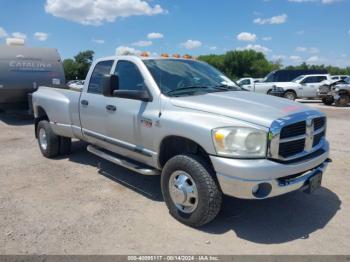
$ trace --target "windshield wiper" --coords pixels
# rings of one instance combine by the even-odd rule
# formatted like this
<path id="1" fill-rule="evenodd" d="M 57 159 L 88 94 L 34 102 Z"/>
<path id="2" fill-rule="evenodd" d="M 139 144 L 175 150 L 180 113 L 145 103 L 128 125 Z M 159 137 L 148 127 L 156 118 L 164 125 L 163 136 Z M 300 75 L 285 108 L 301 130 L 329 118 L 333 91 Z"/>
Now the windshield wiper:
<path id="1" fill-rule="evenodd" d="M 193 90 L 194 92 L 197 89 L 209 89 L 212 87 L 204 86 L 188 86 L 186 87 L 179 88 L 172 90 L 168 91 L 166 94 L 166 95 L 170 95 L 178 92 L 187 91 Z"/>
<path id="2" fill-rule="evenodd" d="M 218 90 L 227 91 L 227 90 L 232 91 L 237 91 L 241 89 L 241 87 L 232 86 L 224 84 L 221 85 L 212 87 L 213 88 Z"/>

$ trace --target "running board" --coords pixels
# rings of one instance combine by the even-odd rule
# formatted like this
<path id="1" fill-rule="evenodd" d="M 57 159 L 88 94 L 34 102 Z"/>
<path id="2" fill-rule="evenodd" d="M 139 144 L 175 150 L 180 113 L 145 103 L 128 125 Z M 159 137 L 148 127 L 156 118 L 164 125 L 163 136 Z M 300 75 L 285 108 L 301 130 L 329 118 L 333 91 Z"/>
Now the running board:
<path id="1" fill-rule="evenodd" d="M 123 167 L 135 172 L 139 173 L 143 175 L 151 176 L 155 175 L 159 175 L 160 173 L 157 169 L 153 169 L 141 164 L 134 163 L 130 162 L 125 159 L 119 158 L 111 154 L 106 153 L 106 152 L 101 150 L 94 146 L 90 145 L 87 148 L 88 151 L 93 154 L 106 160 Z"/>

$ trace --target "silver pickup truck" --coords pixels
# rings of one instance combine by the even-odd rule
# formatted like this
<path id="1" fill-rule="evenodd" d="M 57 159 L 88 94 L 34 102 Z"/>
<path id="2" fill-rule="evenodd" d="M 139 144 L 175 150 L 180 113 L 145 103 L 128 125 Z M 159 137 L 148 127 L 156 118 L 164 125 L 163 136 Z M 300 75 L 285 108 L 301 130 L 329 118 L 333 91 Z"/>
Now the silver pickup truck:
<path id="1" fill-rule="evenodd" d="M 161 185 L 163 196 L 171 215 L 186 225 L 197 227 L 208 223 L 216 217 L 221 208 L 222 194 L 243 199 L 263 199 L 273 197 L 297 190 L 306 190 L 312 192 L 321 185 L 322 176 L 329 161 L 329 145 L 326 139 L 326 118 L 324 114 L 298 103 L 275 97 L 243 91 L 220 72 L 205 63 L 188 59 L 162 58 L 151 58 L 131 56 L 101 58 L 93 64 L 81 91 L 45 87 L 41 87 L 33 94 L 33 106 L 35 114 L 35 132 L 41 152 L 46 157 L 51 158 L 70 152 L 71 137 L 89 142 L 88 151 L 102 158 L 144 175 L 161 175 Z"/>

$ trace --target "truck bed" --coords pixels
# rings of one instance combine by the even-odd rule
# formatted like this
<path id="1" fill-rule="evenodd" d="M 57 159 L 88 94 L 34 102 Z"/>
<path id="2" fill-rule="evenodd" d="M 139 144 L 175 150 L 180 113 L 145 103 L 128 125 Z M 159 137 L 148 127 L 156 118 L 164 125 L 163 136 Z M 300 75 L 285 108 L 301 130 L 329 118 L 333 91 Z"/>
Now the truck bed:
<path id="1" fill-rule="evenodd" d="M 73 90 L 66 86 L 60 86 L 59 88 L 55 88 L 47 86 L 40 86 L 38 90 L 33 95 L 33 105 L 35 110 L 40 110 L 44 108 L 47 115 L 54 131 L 58 135 L 70 137 L 82 137 L 81 128 L 79 110 L 79 103 L 81 92 L 77 90 Z"/>

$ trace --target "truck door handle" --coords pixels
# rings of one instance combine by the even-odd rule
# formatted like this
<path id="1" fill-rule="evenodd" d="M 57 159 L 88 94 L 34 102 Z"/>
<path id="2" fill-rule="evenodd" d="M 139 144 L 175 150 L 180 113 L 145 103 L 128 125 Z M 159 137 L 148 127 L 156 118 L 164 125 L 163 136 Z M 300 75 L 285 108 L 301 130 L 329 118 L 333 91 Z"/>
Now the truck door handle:
<path id="1" fill-rule="evenodd" d="M 107 111 L 112 111 L 113 112 L 117 110 L 116 106 L 111 105 L 107 105 L 106 107 Z"/>
<path id="2" fill-rule="evenodd" d="M 81 104 L 85 106 L 88 106 L 89 102 L 86 100 L 81 100 Z"/>

